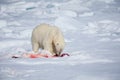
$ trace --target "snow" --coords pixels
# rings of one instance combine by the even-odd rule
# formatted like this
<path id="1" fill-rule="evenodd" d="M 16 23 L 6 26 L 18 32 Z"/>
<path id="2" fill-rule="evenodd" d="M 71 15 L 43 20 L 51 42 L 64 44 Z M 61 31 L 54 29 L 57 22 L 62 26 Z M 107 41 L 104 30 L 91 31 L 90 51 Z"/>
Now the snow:
<path id="1" fill-rule="evenodd" d="M 5 20 L 0 20 L 0 28 L 6 27 L 7 23 Z"/>
<path id="2" fill-rule="evenodd" d="M 15 26 L 20 26 L 21 24 L 17 21 L 11 21 L 13 22 L 9 22 L 8 25 L 10 26 L 14 25 Z"/>
<path id="3" fill-rule="evenodd" d="M 63 10 L 59 11 L 60 13 L 59 12 L 60 15 L 58 16 L 66 16 L 73 17 L 77 17 L 77 13 L 73 11 L 67 10 L 65 10 L 61 11 Z"/>
<path id="4" fill-rule="evenodd" d="M 79 27 L 79 22 L 76 20 L 70 17 L 64 16 L 66 17 L 60 17 L 55 20 L 55 25 L 59 25 L 62 31 L 63 30 L 65 31 L 70 30 L 76 30 L 76 28 L 78 25 Z M 76 27 L 74 27 L 75 25 Z M 76 25 L 77 25 L 77 26 L 76 26 Z"/>
<path id="5" fill-rule="evenodd" d="M 120 53 L 119 55 L 120 49 L 120 12 L 120 4 L 119 0 L 8 0 L 0 0 L 0 80 L 119 80 L 120 78 Z M 63 52 L 69 53 L 71 55 L 60 58 L 37 58 L 33 59 L 29 58 L 20 58 L 14 59 L 10 57 L 14 55 L 20 56 L 24 53 L 32 53 L 31 38 L 32 29 L 41 23 L 47 23 L 58 26 L 64 34 L 66 44 L 65 48 Z M 45 53 L 44 51 L 41 53 Z"/>
<path id="6" fill-rule="evenodd" d="M 79 17 L 86 17 L 93 16 L 95 14 L 92 12 L 86 12 L 84 13 L 79 15 Z"/>

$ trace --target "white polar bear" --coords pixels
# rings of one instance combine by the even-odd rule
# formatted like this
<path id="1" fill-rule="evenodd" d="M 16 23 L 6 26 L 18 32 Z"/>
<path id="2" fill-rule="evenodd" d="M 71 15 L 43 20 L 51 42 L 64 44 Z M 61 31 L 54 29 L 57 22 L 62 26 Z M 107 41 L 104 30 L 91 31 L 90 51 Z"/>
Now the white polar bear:
<path id="1" fill-rule="evenodd" d="M 40 48 L 44 50 L 46 50 L 52 53 L 52 55 L 60 55 L 64 48 L 65 44 L 64 38 L 62 33 L 59 29 L 58 27 L 49 25 L 50 24 L 41 24 L 39 25 L 35 28 L 33 30 L 31 40 L 32 44 L 32 48 L 35 53 L 37 53 L 39 49 Z"/>

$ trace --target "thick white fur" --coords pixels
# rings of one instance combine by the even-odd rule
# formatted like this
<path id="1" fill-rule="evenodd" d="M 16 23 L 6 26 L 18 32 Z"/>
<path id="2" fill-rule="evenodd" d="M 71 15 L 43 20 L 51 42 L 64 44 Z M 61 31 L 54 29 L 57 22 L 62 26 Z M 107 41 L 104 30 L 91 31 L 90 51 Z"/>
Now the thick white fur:
<path id="1" fill-rule="evenodd" d="M 63 35 L 59 28 L 55 26 L 53 26 L 46 24 L 41 24 L 39 25 L 33 29 L 31 40 L 32 42 L 32 48 L 35 53 L 37 53 L 39 49 L 40 48 L 44 50 L 46 50 L 52 53 L 52 55 L 59 54 L 63 51 L 65 44 Z"/>

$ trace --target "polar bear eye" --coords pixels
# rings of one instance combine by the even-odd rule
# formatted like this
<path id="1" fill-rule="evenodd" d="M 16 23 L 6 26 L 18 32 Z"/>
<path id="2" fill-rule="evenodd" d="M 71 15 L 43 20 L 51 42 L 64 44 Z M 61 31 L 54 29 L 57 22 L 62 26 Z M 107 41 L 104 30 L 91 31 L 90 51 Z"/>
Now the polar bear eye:
<path id="1" fill-rule="evenodd" d="M 59 43 L 55 44 L 58 45 L 59 45 Z"/>

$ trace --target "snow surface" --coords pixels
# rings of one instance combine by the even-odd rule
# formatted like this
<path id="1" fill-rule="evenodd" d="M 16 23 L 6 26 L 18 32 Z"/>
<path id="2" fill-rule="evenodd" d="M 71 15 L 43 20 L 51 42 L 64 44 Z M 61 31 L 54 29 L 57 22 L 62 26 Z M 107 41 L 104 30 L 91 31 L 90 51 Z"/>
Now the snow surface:
<path id="1" fill-rule="evenodd" d="M 120 17 L 120 0 L 0 0 L 0 80 L 119 80 L 120 78 Z M 19 55 L 25 53 L 32 52 L 31 45 L 31 33 L 34 27 L 41 23 L 47 23 L 58 26 L 62 31 L 65 37 L 66 45 L 64 52 L 70 53 L 70 57 L 56 58 L 38 58 L 34 59 L 24 58 L 14 59 L 10 57 L 13 55 Z"/>

